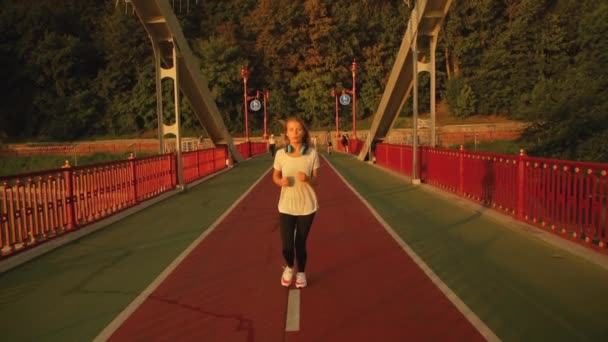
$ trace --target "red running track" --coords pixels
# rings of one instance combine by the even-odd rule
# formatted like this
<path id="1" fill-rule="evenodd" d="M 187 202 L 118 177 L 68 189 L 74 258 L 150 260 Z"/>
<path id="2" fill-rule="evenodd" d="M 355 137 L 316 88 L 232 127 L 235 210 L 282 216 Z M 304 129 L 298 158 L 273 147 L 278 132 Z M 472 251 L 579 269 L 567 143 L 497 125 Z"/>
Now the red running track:
<path id="1" fill-rule="evenodd" d="M 390 236 L 365 205 L 343 182 L 323 160 L 317 190 L 320 206 L 309 237 L 307 273 L 309 286 L 300 290 L 300 331 L 285 332 L 288 290 L 280 286 L 282 261 L 277 210 L 279 188 L 273 185 L 270 172 L 151 294 L 111 336 L 111 340 L 173 341 L 286 341 L 290 342 L 301 341 L 471 341 L 484 340 L 480 334 Z"/>

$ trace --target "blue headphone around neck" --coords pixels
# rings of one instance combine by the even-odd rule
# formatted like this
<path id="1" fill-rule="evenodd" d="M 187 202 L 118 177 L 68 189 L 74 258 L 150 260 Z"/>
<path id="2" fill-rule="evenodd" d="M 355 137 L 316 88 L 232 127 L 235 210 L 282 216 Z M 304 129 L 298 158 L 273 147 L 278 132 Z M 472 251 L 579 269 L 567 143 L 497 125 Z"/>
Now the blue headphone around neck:
<path id="1" fill-rule="evenodd" d="M 301 148 L 300 146 L 300 153 L 303 155 L 307 152 L 308 148 L 309 147 L 305 144 L 302 144 Z M 287 153 L 291 153 L 294 152 L 294 148 L 291 144 L 287 144 L 286 149 Z"/>

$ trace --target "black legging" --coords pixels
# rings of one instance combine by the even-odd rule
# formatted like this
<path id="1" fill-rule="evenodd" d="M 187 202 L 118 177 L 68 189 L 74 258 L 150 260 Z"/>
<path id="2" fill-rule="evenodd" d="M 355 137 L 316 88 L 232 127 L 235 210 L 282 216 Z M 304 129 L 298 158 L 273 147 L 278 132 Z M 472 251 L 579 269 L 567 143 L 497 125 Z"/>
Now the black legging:
<path id="1" fill-rule="evenodd" d="M 304 272 L 307 258 L 306 242 L 315 214 L 314 213 L 304 216 L 297 216 L 280 213 L 282 248 L 283 255 L 287 264 L 292 269 L 294 265 L 294 245 L 295 247 L 295 255 L 297 259 L 298 268 L 298 272 Z"/>

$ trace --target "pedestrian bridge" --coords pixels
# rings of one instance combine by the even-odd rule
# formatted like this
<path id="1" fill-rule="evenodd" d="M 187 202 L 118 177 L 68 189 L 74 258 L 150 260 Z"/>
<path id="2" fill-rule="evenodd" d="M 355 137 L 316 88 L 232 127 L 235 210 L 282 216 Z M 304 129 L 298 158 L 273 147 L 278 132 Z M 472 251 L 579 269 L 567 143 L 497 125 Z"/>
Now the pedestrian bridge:
<path id="1" fill-rule="evenodd" d="M 518 221 L 500 211 L 426 184 L 411 185 L 405 175 L 362 161 L 351 155 L 336 152 L 324 155 L 317 190 L 320 206 L 309 240 L 308 287 L 301 290 L 282 288 L 279 283 L 282 261 L 276 206 L 279 192 L 270 177 L 271 157 L 264 153 L 194 182 L 184 191 L 170 191 L 118 213 L 119 218 L 93 233 L 104 220 L 96 221 L 70 234 L 81 234 L 78 239 L 4 272 L 0 277 L 1 326 L 4 338 L 11 341 L 124 340 L 285 341 L 526 340 L 601 340 L 606 332 L 608 265 L 606 255 L 541 228 Z M 57 244 L 66 234 L 45 244 Z M 2 260 L 2 265 L 18 256 L 22 253 Z"/>
<path id="2" fill-rule="evenodd" d="M 0 179 L 0 330 L 7 341 L 128 340 L 283 341 L 603 340 L 606 335 L 608 267 L 607 165 L 549 160 L 528 157 L 446 150 L 435 148 L 382 143 L 411 91 L 415 99 L 417 73 L 428 70 L 434 83 L 434 50 L 439 26 L 451 0 L 418 0 L 367 140 L 351 139 L 350 153 L 323 153 L 320 182 L 316 187 L 320 205 L 309 239 L 308 287 L 301 290 L 281 288 L 279 281 L 282 263 L 276 206 L 279 190 L 270 180 L 272 161 L 263 142 L 235 145 L 228 133 L 203 78 L 197 72 L 189 48 L 166 0 L 130 0 L 153 42 L 157 71 L 157 94 L 161 94 L 161 78 L 172 78 L 188 101 L 216 147 L 199 151 L 173 153 L 88 167 L 72 167 Z M 161 146 L 165 134 L 173 133 L 180 140 L 179 118 L 171 127 L 159 121 Z M 414 101 L 414 130 L 418 120 Z M 423 182 L 412 186 L 412 178 Z"/>

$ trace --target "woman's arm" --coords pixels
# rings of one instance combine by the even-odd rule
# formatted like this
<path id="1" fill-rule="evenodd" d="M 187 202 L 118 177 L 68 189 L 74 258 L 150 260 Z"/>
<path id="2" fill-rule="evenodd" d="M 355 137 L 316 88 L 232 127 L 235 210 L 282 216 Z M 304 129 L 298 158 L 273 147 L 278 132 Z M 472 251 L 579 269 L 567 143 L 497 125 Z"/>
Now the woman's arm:
<path id="1" fill-rule="evenodd" d="M 283 186 L 287 186 L 288 184 L 288 179 L 282 177 L 282 173 L 281 170 L 273 169 L 273 182 L 277 185 L 282 187 Z"/>
<path id="2" fill-rule="evenodd" d="M 319 175 L 319 168 L 316 168 L 315 170 L 314 168 L 311 176 L 310 179 L 307 180 L 309 184 L 313 186 L 316 185 Z"/>

